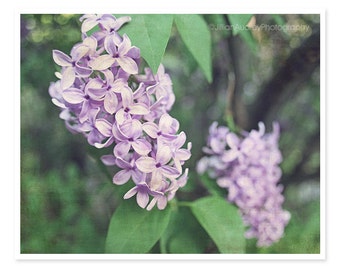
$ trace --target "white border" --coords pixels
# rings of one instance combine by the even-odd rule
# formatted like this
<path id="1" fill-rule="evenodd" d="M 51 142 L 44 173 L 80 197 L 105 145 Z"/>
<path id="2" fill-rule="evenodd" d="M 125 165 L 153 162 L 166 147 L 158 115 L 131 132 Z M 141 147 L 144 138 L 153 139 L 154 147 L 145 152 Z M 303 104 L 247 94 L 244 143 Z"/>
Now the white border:
<path id="1" fill-rule="evenodd" d="M 177 255 L 154 255 L 148 254 L 144 255 L 110 254 L 88 254 L 84 255 L 78 254 L 54 254 L 41 255 L 39 254 L 20 254 L 20 206 L 19 202 L 20 196 L 20 145 L 18 145 L 20 138 L 20 111 L 13 111 L 13 107 L 15 108 L 20 100 L 20 84 L 17 79 L 20 78 L 20 57 L 17 55 L 20 50 L 20 37 L 17 31 L 20 26 L 18 18 L 21 13 L 82 13 L 93 12 L 93 6 L 83 1 L 71 1 L 49 3 L 45 1 L 36 1 L 32 4 L 25 0 L 8 12 L 11 17 L 14 13 L 14 18 L 7 20 L 7 26 L 13 22 L 15 35 L 12 55 L 15 55 L 14 64 L 12 70 L 14 73 L 13 83 L 15 87 L 15 96 L 12 109 L 10 112 L 14 113 L 14 123 L 19 123 L 19 126 L 14 125 L 14 156 L 10 156 L 14 162 L 14 193 L 15 203 L 12 214 L 14 222 L 13 234 L 8 233 L 7 238 L 11 242 L 14 233 L 15 246 L 11 245 L 5 247 L 4 251 L 14 251 L 14 257 L 10 253 L 8 257 L 21 261 L 52 260 L 122 260 L 126 261 L 136 260 L 140 261 L 157 260 L 184 260 L 205 261 L 215 260 L 242 261 L 246 260 L 255 261 L 289 260 L 296 261 L 322 260 L 327 259 L 326 254 L 326 236 L 330 237 L 328 233 L 329 226 L 326 227 L 326 160 L 326 114 L 325 110 L 326 102 L 326 65 L 325 61 L 326 53 L 325 51 L 326 25 L 325 11 L 316 3 L 309 3 L 307 9 L 305 3 L 303 4 L 293 1 L 292 8 L 286 8 L 290 1 L 287 1 L 279 8 L 272 7 L 270 1 L 264 4 L 260 1 L 252 2 L 243 5 L 250 7 L 246 8 L 233 7 L 229 4 L 222 4 L 220 0 L 211 0 L 208 4 L 200 1 L 180 2 L 181 3 L 168 2 L 156 5 L 153 1 L 147 4 L 140 1 L 131 1 L 123 0 L 124 4 L 111 3 L 115 8 L 110 8 L 110 10 L 115 10 L 119 13 L 255 13 L 261 14 L 268 13 L 315 13 L 321 15 L 321 87 L 320 91 L 321 127 L 321 188 L 321 204 L 320 208 L 321 212 L 321 239 L 320 254 L 257 254 L 233 255 L 225 254 Z M 104 7 L 94 8 L 99 13 L 106 13 L 108 9 L 105 3 Z M 316 270 L 326 265 L 317 263 L 312 265 L 310 269 L 317 265 Z M 329 200 L 327 200 L 327 207 L 330 206 Z M 13 150 L 9 148 L 8 153 Z M 327 252 L 329 247 L 327 244 Z"/>

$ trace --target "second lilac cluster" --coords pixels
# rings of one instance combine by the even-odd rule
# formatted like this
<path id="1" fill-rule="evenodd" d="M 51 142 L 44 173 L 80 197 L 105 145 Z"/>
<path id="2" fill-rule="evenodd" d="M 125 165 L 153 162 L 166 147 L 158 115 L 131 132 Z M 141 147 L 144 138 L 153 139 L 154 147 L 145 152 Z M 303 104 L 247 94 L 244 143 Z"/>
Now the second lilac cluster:
<path id="1" fill-rule="evenodd" d="M 139 206 L 150 210 L 157 204 L 158 209 L 164 209 L 168 201 L 172 199 L 178 189 L 186 184 L 189 169 L 182 169 L 183 163 L 191 157 L 191 142 L 185 149 L 186 135 L 183 131 L 179 133 L 179 122 L 169 114 L 175 99 L 170 78 L 161 64 L 156 75 L 149 68 L 145 68 L 145 74 L 139 74 L 140 58 L 140 51 L 138 47 L 133 46 L 127 34 L 121 35 L 117 32 L 123 24 L 130 21 L 130 17 L 117 18 L 111 15 L 103 15 L 85 15 L 81 17 L 82 42 L 74 45 L 69 55 L 57 50 L 53 50 L 53 59 L 62 69 L 56 73 L 59 80 L 50 84 L 49 92 L 54 104 L 62 109 L 60 116 L 65 122 L 67 127 L 71 132 L 83 134 L 87 139 L 88 143 L 98 148 L 112 147 L 111 153 L 101 158 L 105 165 L 119 167 L 118 171 L 113 177 L 113 183 L 121 185 L 131 180 L 136 185 L 125 194 L 124 198 L 128 199 L 135 195 Z"/>
<path id="2" fill-rule="evenodd" d="M 228 200 L 233 203 L 239 208 L 245 224 L 248 228 L 245 236 L 248 238 L 257 238 L 257 246 L 269 246 L 280 239 L 284 233 L 284 229 L 290 219 L 290 213 L 282 208 L 282 204 L 285 200 L 282 194 L 283 186 L 278 184 L 281 176 L 281 170 L 279 165 L 282 160 L 281 152 L 278 147 L 279 133 L 279 124 L 273 123 L 273 133 L 265 133 L 265 127 L 263 123 L 259 123 L 259 130 L 253 130 L 249 133 L 243 132 L 242 136 L 238 136 L 226 127 L 220 126 L 215 121 L 210 127 L 207 142 L 207 146 L 202 149 L 207 155 L 200 160 L 196 168 L 200 174 L 207 172 L 211 178 L 216 179 L 218 185 L 228 190 Z"/>

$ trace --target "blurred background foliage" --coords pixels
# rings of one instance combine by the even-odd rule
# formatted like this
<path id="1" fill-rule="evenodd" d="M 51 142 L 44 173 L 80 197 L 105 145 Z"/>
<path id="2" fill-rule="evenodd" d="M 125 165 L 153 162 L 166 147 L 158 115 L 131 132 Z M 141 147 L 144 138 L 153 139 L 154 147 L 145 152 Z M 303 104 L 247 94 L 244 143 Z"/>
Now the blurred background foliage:
<path id="1" fill-rule="evenodd" d="M 283 172 L 282 183 L 285 187 L 285 208 L 291 212 L 292 218 L 281 241 L 268 248 L 255 248 L 255 240 L 247 240 L 247 253 L 320 253 L 320 67 L 319 62 L 320 52 L 319 15 L 308 14 L 268 15 L 255 15 L 256 25 L 305 25 L 308 29 L 289 29 L 278 31 L 260 29 L 248 31 L 249 36 L 234 35 L 224 27 L 229 23 L 227 15 L 203 15 L 212 34 L 213 82 L 209 85 L 174 27 L 163 60 L 166 70 L 172 78 L 176 101 L 171 114 L 178 119 L 189 140 L 193 142 L 192 157 L 187 163 L 190 170 L 190 178 L 186 187 L 177 193 L 180 199 L 189 200 L 204 196 L 207 192 L 195 171 L 196 163 L 201 156 L 209 125 L 216 120 L 223 124 L 231 113 L 237 126 L 247 130 L 257 127 L 258 121 L 263 121 L 269 131 L 273 120 L 281 124 L 280 146 L 284 159 L 281 165 Z M 69 133 L 58 116 L 60 110 L 51 103 L 48 91 L 49 83 L 56 80 L 54 73 L 57 69 L 52 58 L 52 50 L 57 49 L 69 54 L 73 45 L 81 40 L 79 15 L 63 14 L 22 14 L 21 19 L 21 90 L 20 94 L 21 126 L 21 253 L 103 253 L 108 224 L 122 190 L 112 184 L 108 175 L 113 172 L 103 170 L 96 160 L 97 151 L 89 146 L 83 137 Z M 158 252 L 156 246 L 152 252 Z"/>

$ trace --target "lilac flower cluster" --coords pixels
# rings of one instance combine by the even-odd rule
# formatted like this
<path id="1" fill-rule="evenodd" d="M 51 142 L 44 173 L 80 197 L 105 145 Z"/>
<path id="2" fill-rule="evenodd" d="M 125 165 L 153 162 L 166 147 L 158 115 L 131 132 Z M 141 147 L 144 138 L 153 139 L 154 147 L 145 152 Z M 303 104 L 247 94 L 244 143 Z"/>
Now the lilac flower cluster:
<path id="1" fill-rule="evenodd" d="M 279 124 L 273 123 L 273 133 L 265 133 L 265 127 L 263 123 L 259 123 L 259 130 L 253 130 L 249 133 L 243 132 L 241 138 L 227 128 L 228 127 L 220 126 L 215 121 L 210 127 L 207 142 L 207 146 L 202 149 L 207 155 L 200 160 L 197 165 L 197 171 L 201 174 L 207 172 L 211 178 L 216 179 L 219 186 L 228 190 L 228 200 L 233 203 L 239 208 L 245 224 L 248 228 L 245 237 L 250 238 L 257 238 L 257 246 L 268 246 L 277 241 L 283 236 L 285 227 L 290 219 L 290 213 L 282 209 L 282 204 L 285 200 L 282 194 L 283 186 L 278 184 L 281 176 L 281 170 L 278 165 L 282 160 L 281 152 L 278 147 L 279 133 Z"/>
<path id="2" fill-rule="evenodd" d="M 53 50 L 53 59 L 62 69 L 55 74 L 59 80 L 50 84 L 49 91 L 53 103 L 61 108 L 60 116 L 65 122 L 68 129 L 74 133 L 81 133 L 86 137 L 89 144 L 98 148 L 112 147 L 111 153 L 100 157 L 106 166 L 115 166 L 119 168 L 118 172 L 113 176 L 113 183 L 120 185 L 132 180 L 135 186 L 124 195 L 125 200 L 135 195 L 139 206 L 150 210 L 157 204 L 158 209 L 164 209 L 169 201 L 174 197 L 177 190 L 185 185 L 187 180 L 188 169 L 182 170 L 183 163 L 191 157 L 191 143 L 185 148 L 186 135 L 183 131 L 179 133 L 179 122 L 168 114 L 175 100 L 170 77 L 165 72 L 164 68 L 161 64 L 156 75 L 149 68 L 145 68 L 145 74 L 138 74 L 140 63 L 140 50 L 131 44 L 130 38 L 126 34 L 122 36 L 117 32 L 123 24 L 130 21 L 131 17 L 122 17 L 118 19 L 111 15 L 85 15 L 80 18 L 81 22 L 82 42 L 75 44 L 70 52 L 70 56 L 58 50 Z M 87 33 L 96 29 L 90 36 Z M 153 199 L 149 203 L 149 195 Z"/>

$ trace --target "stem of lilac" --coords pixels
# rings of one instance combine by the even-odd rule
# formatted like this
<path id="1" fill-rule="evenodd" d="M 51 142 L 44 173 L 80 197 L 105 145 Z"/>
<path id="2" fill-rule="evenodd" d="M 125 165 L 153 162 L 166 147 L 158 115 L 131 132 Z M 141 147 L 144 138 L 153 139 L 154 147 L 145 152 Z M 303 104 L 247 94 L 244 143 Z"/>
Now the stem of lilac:
<path id="1" fill-rule="evenodd" d="M 233 72 L 230 72 L 228 76 L 228 81 L 229 81 L 226 93 L 226 103 L 225 116 L 225 120 L 229 129 L 233 132 L 237 132 L 238 129 L 236 125 L 235 126 L 233 111 L 233 102 L 235 86 L 235 76 Z"/>

